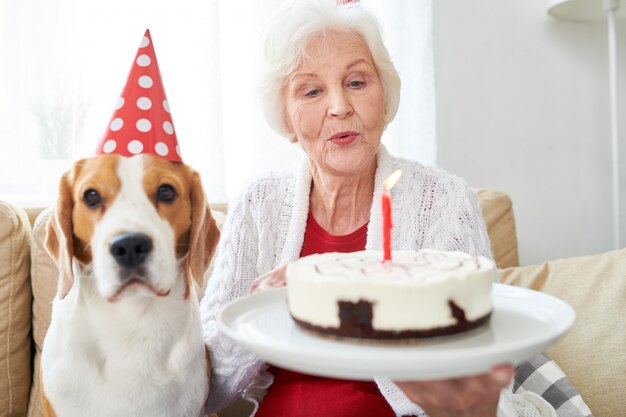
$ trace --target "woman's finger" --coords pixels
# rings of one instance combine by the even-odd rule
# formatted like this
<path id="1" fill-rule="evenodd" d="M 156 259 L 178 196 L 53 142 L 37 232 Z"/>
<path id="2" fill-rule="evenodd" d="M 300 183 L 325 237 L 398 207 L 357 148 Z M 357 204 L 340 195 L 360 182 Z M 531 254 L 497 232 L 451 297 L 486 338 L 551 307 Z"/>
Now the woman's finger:
<path id="1" fill-rule="evenodd" d="M 286 265 L 281 265 L 273 270 L 257 278 L 252 284 L 250 288 L 249 292 L 252 293 L 263 291 L 270 288 L 275 288 L 282 287 L 286 285 L 285 271 L 286 271 Z"/>
<path id="2" fill-rule="evenodd" d="M 508 364 L 502 364 L 496 366 L 491 369 L 489 374 L 493 383 L 502 388 L 507 387 L 511 382 L 514 376 L 514 369 L 512 365 Z"/>

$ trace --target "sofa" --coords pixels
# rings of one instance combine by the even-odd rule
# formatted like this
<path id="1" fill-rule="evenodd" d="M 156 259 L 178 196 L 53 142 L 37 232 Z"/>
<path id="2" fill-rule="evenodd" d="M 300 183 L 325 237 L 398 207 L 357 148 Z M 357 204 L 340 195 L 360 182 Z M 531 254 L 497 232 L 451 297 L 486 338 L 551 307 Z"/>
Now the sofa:
<path id="1" fill-rule="evenodd" d="M 512 201 L 504 192 L 485 189 L 476 189 L 490 239 L 501 282 L 521 286 L 555 295 L 568 302 L 576 310 L 577 320 L 572 330 L 549 349 L 548 353 L 565 372 L 595 416 L 600 417 L 626 416 L 626 390 L 623 385 L 626 375 L 626 249 L 583 257 L 555 260 L 539 265 L 519 266 L 518 249 Z M 43 340 L 50 320 L 51 301 L 56 291 L 57 273 L 55 266 L 43 246 L 43 242 L 50 209 L 21 208 L 0 200 L 0 417 L 40 417 L 42 413 L 39 390 L 39 357 Z M 242 408 L 247 406 L 240 402 L 219 413 L 220 417 L 243 415 Z M 226 206 L 217 204 L 212 208 L 219 224 L 224 219 Z"/>

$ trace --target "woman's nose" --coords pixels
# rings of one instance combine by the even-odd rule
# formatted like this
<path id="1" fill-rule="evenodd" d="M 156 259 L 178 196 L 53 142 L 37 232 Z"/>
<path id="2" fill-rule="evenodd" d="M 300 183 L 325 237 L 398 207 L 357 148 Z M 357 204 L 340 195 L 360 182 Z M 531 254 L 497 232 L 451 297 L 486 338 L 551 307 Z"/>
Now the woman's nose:
<path id="1" fill-rule="evenodd" d="M 345 90 L 341 88 L 336 88 L 329 91 L 329 95 L 328 116 L 333 117 L 343 118 L 349 116 L 353 113 L 353 109 L 352 104 L 350 98 Z"/>

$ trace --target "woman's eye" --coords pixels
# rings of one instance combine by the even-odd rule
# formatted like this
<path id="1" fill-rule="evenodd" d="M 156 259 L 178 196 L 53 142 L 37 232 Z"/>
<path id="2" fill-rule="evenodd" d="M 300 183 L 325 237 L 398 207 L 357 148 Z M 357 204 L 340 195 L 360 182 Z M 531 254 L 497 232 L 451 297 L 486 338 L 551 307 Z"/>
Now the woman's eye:
<path id="1" fill-rule="evenodd" d="M 364 85 L 365 83 L 362 81 L 351 81 L 349 84 L 350 87 L 354 88 L 358 88 Z"/>
<path id="2" fill-rule="evenodd" d="M 83 194 L 83 200 L 87 207 L 91 209 L 96 208 L 102 204 L 102 199 L 100 195 L 96 190 L 92 189 L 87 189 Z"/>
<path id="3" fill-rule="evenodd" d="M 174 187 L 168 184 L 164 184 L 159 187 L 157 191 L 157 201 L 163 202 L 168 204 L 173 202 L 177 196 L 176 189 L 175 191 Z"/>
<path id="4" fill-rule="evenodd" d="M 314 89 L 305 94 L 307 95 L 305 96 L 313 97 L 318 96 L 321 92 L 322 91 L 318 89 Z"/>

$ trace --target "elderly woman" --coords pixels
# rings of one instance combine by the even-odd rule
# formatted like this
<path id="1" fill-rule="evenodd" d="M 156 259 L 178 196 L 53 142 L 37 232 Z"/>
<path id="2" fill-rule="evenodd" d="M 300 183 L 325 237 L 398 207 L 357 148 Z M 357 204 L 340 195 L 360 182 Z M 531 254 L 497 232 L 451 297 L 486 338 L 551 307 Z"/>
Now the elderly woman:
<path id="1" fill-rule="evenodd" d="M 423 247 L 459 251 L 490 257 L 490 245 L 475 196 L 463 180 L 440 170 L 391 156 L 381 143 L 382 134 L 397 112 L 400 92 L 400 80 L 383 42 L 375 19 L 358 3 L 333 0 L 295 0 L 279 11 L 265 38 L 264 102 L 266 119 L 274 129 L 302 147 L 307 157 L 295 172 L 274 173 L 255 180 L 230 206 L 215 264 L 202 305 L 205 339 L 211 350 L 213 373 L 209 410 L 219 410 L 240 394 L 254 402 L 256 416 L 420 416 L 473 416 L 518 415 L 516 408 L 526 416 L 543 415 L 525 398 L 514 397 L 507 388 L 514 374 L 511 366 L 503 365 L 484 375 L 445 381 L 395 383 L 383 378 L 369 383 L 315 377 L 265 365 L 254 355 L 232 343 L 218 332 L 216 316 L 225 304 L 248 293 L 261 282 L 280 285 L 282 266 L 303 256 L 330 251 L 347 252 L 368 249 L 381 249 L 380 208 L 381 180 L 400 168 L 404 174 L 393 190 L 394 227 L 392 240 L 395 249 L 418 249 Z M 546 404 L 538 397 L 533 399 L 540 407 Z"/>

